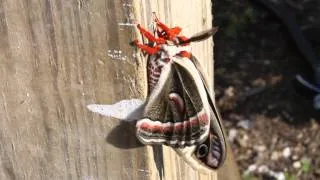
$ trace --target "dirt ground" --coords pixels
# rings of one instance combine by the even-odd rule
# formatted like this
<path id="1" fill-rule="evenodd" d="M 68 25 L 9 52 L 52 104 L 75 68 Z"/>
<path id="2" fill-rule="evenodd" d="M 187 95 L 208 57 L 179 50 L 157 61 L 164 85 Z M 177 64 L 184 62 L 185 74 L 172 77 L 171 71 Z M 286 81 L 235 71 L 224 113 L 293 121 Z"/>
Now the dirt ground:
<path id="1" fill-rule="evenodd" d="M 290 180 L 297 179 L 320 179 L 320 115 L 313 107 L 312 94 L 306 94 L 297 87 L 295 81 L 296 74 L 308 74 L 311 70 L 310 66 L 299 52 L 287 30 L 276 17 L 260 6 L 243 1 L 228 1 L 214 1 L 214 24 L 220 27 L 220 31 L 215 35 L 215 89 L 218 106 L 223 117 L 228 136 L 231 142 L 233 151 L 244 179 L 286 179 Z M 316 0 L 309 0 L 299 1 L 287 0 L 288 5 L 297 18 L 298 23 L 302 29 L 312 26 L 316 24 L 320 25 L 320 2 Z M 320 52 L 320 44 L 314 44 L 314 50 Z M 320 53 L 318 55 L 320 61 Z"/>

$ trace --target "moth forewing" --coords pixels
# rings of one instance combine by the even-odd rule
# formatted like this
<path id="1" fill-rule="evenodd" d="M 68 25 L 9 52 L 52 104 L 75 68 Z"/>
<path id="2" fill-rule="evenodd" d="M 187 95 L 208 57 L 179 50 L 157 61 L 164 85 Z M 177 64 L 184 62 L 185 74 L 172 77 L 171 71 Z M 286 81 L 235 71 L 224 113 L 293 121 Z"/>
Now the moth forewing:
<path id="1" fill-rule="evenodd" d="M 144 144 L 161 144 L 163 143 L 173 147 L 181 147 L 190 146 L 194 144 L 199 144 L 206 140 L 208 136 L 210 127 L 209 120 L 210 110 L 205 92 L 205 88 L 201 82 L 201 78 L 191 61 L 187 58 L 177 57 L 173 57 L 172 61 L 163 66 L 162 72 L 158 82 L 149 96 L 145 107 L 144 118 L 139 120 L 136 125 L 137 129 L 137 136 Z M 165 105 L 168 101 L 170 105 L 170 97 L 175 97 L 177 106 L 183 109 L 186 105 L 185 111 L 193 110 L 189 112 L 179 112 L 182 114 L 175 116 L 175 106 Z M 186 100 L 179 96 L 184 94 L 190 98 L 191 102 L 186 104 Z M 190 83 L 193 84 L 192 89 L 188 89 L 185 85 Z M 190 134 L 192 127 L 189 127 L 195 123 L 197 124 L 192 131 L 194 133 Z M 171 129 L 171 133 L 164 133 L 165 129 L 169 129 Z M 187 131 L 182 134 L 177 133 L 182 130 Z M 184 119 L 176 119 L 176 117 L 181 117 Z M 192 109 L 196 106 L 198 110 Z M 170 116 L 166 116 L 166 114 L 173 114 Z M 190 82 L 185 81 L 186 77 Z M 189 116 L 179 116 L 183 114 Z M 183 72 L 187 72 L 184 74 L 179 74 Z M 191 104 L 192 108 L 187 106 Z M 180 86 L 178 87 L 171 87 L 173 86 Z M 202 102 L 199 104 L 196 102 Z M 193 97 L 194 103 L 192 100 Z"/>
<path id="2" fill-rule="evenodd" d="M 194 146 L 191 146 L 183 148 L 176 148 L 174 149 L 180 157 L 181 156 L 194 170 L 199 171 L 202 173 L 206 173 L 210 172 L 211 169 L 206 166 L 205 166 L 198 161 L 193 157 L 196 149 L 196 145 L 192 145 Z"/>
<path id="3" fill-rule="evenodd" d="M 214 94 L 213 97 L 210 93 L 209 88 L 207 81 L 206 76 L 204 76 L 204 73 L 200 64 L 196 58 L 195 57 L 191 57 L 191 60 L 195 66 L 198 71 L 200 75 L 205 88 L 206 93 L 207 97 L 210 107 L 210 112 L 211 116 L 210 121 L 211 119 L 210 125 L 211 131 L 213 131 L 218 137 L 221 144 L 221 161 L 219 167 L 222 165 L 225 159 L 226 155 L 226 142 L 225 137 L 222 126 L 221 118 L 217 108 L 216 107 L 214 101 Z"/>
<path id="4" fill-rule="evenodd" d="M 185 68 L 188 72 L 189 71 L 193 78 L 196 85 L 194 88 L 198 91 L 201 99 L 201 101 L 203 104 L 203 108 L 205 112 L 209 117 L 210 113 L 210 108 L 206 94 L 206 91 L 200 75 L 199 72 L 194 65 L 190 59 L 177 57 L 178 58 L 173 58 L 173 62 L 174 62 Z M 210 123 L 209 126 L 207 128 L 205 134 L 204 132 L 200 138 L 199 136 L 198 142 L 199 144 L 205 141 L 208 136 L 210 128 Z M 190 93 L 190 89 L 183 89 L 187 92 L 185 93 Z M 191 94 L 189 94 L 189 96 L 194 96 Z M 196 106 L 197 106 L 197 104 L 193 104 Z M 187 83 L 189 82 L 184 82 Z"/>
<path id="5" fill-rule="evenodd" d="M 209 100 L 210 105 L 211 109 L 211 113 L 213 117 L 212 119 L 211 117 L 211 124 L 210 122 L 211 127 L 210 127 L 217 135 L 221 144 L 221 154 L 222 152 L 221 159 L 221 166 L 224 161 L 226 157 L 226 141 L 224 132 L 222 126 L 221 118 L 218 112 L 217 113 L 217 108 L 215 106 L 214 102 L 211 101 L 213 100 Z"/>
<path id="6" fill-rule="evenodd" d="M 223 140 L 225 141 L 225 137 L 224 133 L 222 129 L 221 118 L 219 113 L 215 105 L 214 100 L 214 95 L 211 95 L 207 81 L 206 76 L 205 76 L 200 64 L 196 58 L 194 57 L 191 58 L 191 59 L 196 68 L 199 73 L 201 77 L 201 79 L 205 88 L 206 93 L 208 97 L 207 98 L 210 106 L 210 110 L 212 115 L 214 118 L 211 118 L 212 121 L 211 126 L 219 135 L 222 139 Z"/>
<path id="7" fill-rule="evenodd" d="M 160 95 L 164 87 L 165 82 L 167 81 L 168 77 L 170 74 L 172 66 L 172 62 L 171 64 L 170 62 L 163 66 L 159 80 L 155 87 L 153 87 L 153 89 L 148 98 L 148 104 L 146 104 L 145 111 L 146 111 L 150 110 L 150 106 L 148 106 L 148 105 L 153 103 L 157 98 L 161 97 Z"/>

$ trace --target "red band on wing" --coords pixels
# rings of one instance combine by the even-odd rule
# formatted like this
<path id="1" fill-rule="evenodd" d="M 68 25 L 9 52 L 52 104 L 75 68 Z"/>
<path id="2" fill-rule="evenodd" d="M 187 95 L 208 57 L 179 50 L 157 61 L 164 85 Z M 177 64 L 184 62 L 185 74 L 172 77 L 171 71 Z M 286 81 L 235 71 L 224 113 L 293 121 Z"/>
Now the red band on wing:
<path id="1" fill-rule="evenodd" d="M 179 144 L 179 138 L 185 139 L 185 137 L 190 136 L 188 139 L 191 141 L 197 141 L 200 137 L 202 133 L 206 131 L 209 127 L 209 120 L 208 115 L 203 108 L 197 115 L 185 120 L 182 122 L 173 122 L 175 121 L 163 123 L 159 121 L 156 121 L 145 118 L 138 121 L 136 126 L 137 130 L 137 134 L 143 142 L 149 143 L 151 142 L 153 143 L 162 142 L 169 144 Z M 198 137 L 190 137 L 194 134 L 198 134 Z M 191 134 L 186 134 L 187 131 Z M 172 138 L 172 137 L 174 137 L 174 142 Z"/>

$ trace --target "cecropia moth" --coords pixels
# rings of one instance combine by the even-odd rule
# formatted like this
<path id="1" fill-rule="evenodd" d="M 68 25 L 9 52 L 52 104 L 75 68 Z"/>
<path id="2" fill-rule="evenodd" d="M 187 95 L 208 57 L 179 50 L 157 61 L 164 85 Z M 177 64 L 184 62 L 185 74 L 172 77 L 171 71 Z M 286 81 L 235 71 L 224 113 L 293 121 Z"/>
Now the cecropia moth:
<path id="1" fill-rule="evenodd" d="M 148 39 L 149 44 L 140 44 L 137 39 L 131 43 L 147 54 L 148 95 L 145 102 L 135 99 L 122 101 L 113 105 L 89 105 L 88 108 L 93 111 L 105 115 L 128 120 L 133 119 L 137 120 L 136 127 L 136 137 L 144 144 L 162 144 L 170 146 L 189 164 L 195 169 L 217 169 L 223 164 L 226 154 L 226 143 L 219 115 L 214 103 L 210 95 L 206 79 L 196 58 L 191 54 L 190 47 L 191 42 L 204 40 L 213 35 L 217 31 L 217 27 L 194 35 L 190 38 L 180 35 L 181 27 L 170 28 L 155 18 L 155 34 L 151 33 L 139 25 L 137 26 L 142 35 Z"/>

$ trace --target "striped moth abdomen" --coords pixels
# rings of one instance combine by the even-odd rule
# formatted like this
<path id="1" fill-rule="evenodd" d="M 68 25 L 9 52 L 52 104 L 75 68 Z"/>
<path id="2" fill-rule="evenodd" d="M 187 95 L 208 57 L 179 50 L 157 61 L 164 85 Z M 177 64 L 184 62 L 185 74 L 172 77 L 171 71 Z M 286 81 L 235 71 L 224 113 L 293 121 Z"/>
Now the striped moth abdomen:
<path id="1" fill-rule="evenodd" d="M 172 147 L 194 168 L 198 169 L 203 167 L 207 168 L 216 169 L 222 165 L 226 155 L 226 145 L 221 123 L 220 117 L 208 90 L 207 81 L 196 58 L 192 55 L 190 47 L 191 42 L 203 40 L 213 35 L 217 30 L 217 28 L 213 28 L 195 35 L 190 38 L 180 35 L 181 29 L 178 27 L 170 28 L 155 18 L 155 34 L 151 33 L 139 25 L 137 26 L 142 35 L 148 39 L 149 44 L 140 44 L 137 39 L 132 43 L 147 54 L 148 97 L 147 97 L 141 119 L 138 119 L 136 126 L 138 139 L 145 144 L 164 144 Z"/>

